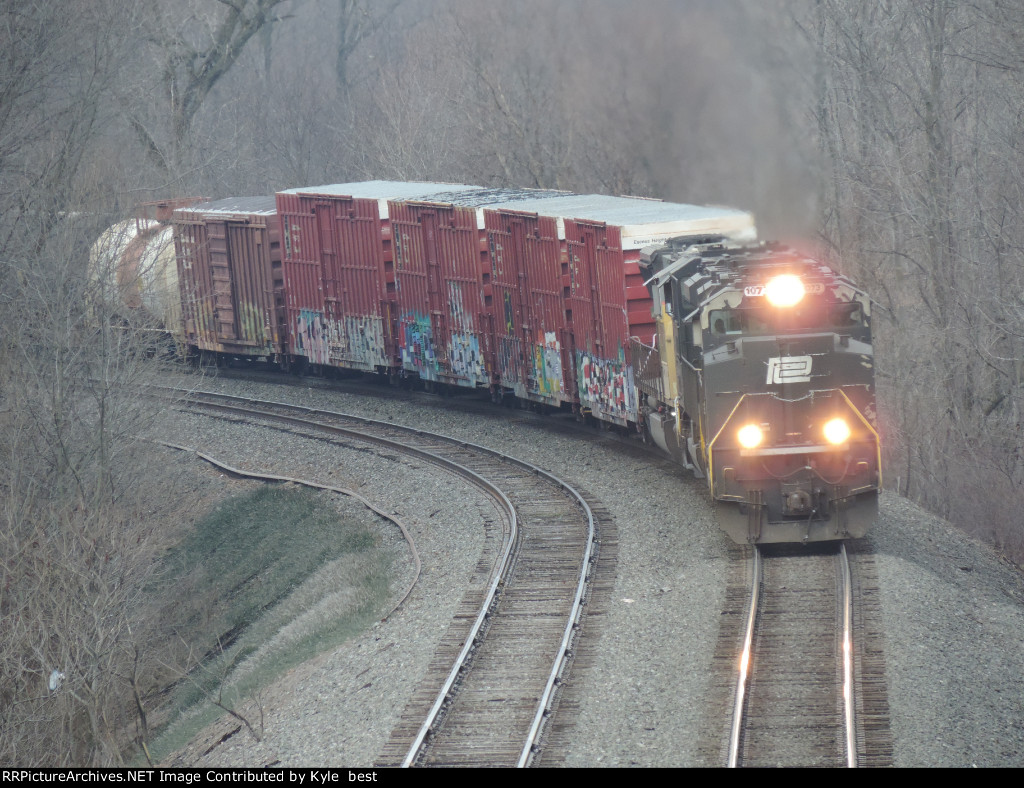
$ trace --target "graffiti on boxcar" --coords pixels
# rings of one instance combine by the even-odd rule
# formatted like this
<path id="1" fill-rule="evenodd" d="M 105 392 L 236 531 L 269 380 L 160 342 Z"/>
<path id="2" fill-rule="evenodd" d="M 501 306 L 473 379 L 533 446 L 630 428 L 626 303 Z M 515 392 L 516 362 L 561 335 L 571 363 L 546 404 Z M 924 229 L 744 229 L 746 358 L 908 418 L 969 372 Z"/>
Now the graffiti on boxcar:
<path id="1" fill-rule="evenodd" d="M 238 322 L 240 330 L 239 339 L 247 342 L 251 342 L 269 348 L 270 340 L 268 336 L 269 320 L 264 316 L 263 311 L 258 305 L 243 301 L 238 307 Z"/>
<path id="2" fill-rule="evenodd" d="M 595 357 L 587 353 L 579 353 L 577 363 L 579 395 L 581 403 L 595 411 L 623 420 L 635 420 L 637 416 L 635 404 L 636 400 L 632 367 L 620 359 L 614 361 Z"/>
<path id="3" fill-rule="evenodd" d="M 196 325 L 196 333 L 201 340 L 206 340 L 214 329 L 214 321 L 213 308 L 211 300 L 207 298 L 201 299 L 193 297 L 192 307 Z"/>
<path id="4" fill-rule="evenodd" d="M 515 331 L 515 327 L 514 312 L 512 302 L 511 293 L 507 290 L 504 294 L 504 309 L 505 327 L 508 334 L 512 335 Z"/>
<path id="5" fill-rule="evenodd" d="M 555 332 L 544 332 L 537 338 L 537 342 L 533 348 L 533 376 L 537 393 L 546 396 L 556 396 L 564 392 L 563 374 L 560 343 Z"/>
<path id="6" fill-rule="evenodd" d="M 453 333 L 448 350 L 448 358 L 451 372 L 455 376 L 468 380 L 471 385 L 481 385 L 489 382 L 484 358 L 481 350 L 479 337 L 473 334 L 465 333 Z"/>
<path id="7" fill-rule="evenodd" d="M 455 281 L 448 281 L 448 311 L 451 321 L 452 333 L 474 333 L 474 323 L 473 314 L 465 309 L 462 287 L 462 283 Z"/>
<path id="8" fill-rule="evenodd" d="M 489 232 L 487 236 L 489 253 L 492 264 L 492 274 L 496 279 L 500 279 L 504 274 L 503 265 L 503 246 L 500 241 L 496 242 L 494 232 Z"/>
<path id="9" fill-rule="evenodd" d="M 364 316 L 347 316 L 340 320 L 332 320 L 328 322 L 328 338 L 331 362 L 339 366 L 373 370 L 378 367 L 388 366 L 385 348 L 382 321 L 379 316 L 368 315 Z"/>
<path id="10" fill-rule="evenodd" d="M 521 359 L 520 340 L 515 337 L 498 335 L 497 340 L 497 367 L 503 385 L 515 389 L 516 395 L 525 396 L 525 387 L 521 385 L 519 363 Z"/>
<path id="11" fill-rule="evenodd" d="M 404 261 L 404 249 L 410 238 L 409 233 L 394 233 L 393 238 L 393 252 L 395 268 L 398 272 L 405 268 Z M 400 291 L 401 287 L 401 278 L 396 280 L 396 286 Z"/>
<path id="12" fill-rule="evenodd" d="M 489 380 L 473 313 L 466 309 L 462 282 L 448 281 L 448 306 L 452 329 L 448 347 L 447 357 L 450 373 L 454 376 L 465 379 L 472 385 L 487 384 Z"/>
<path id="13" fill-rule="evenodd" d="M 567 271 L 569 275 L 570 285 L 570 296 L 576 296 L 578 287 L 581 283 L 580 280 L 579 267 L 580 259 L 578 255 L 574 254 L 571 245 L 567 251 L 567 267 L 562 269 Z"/>
<path id="14" fill-rule="evenodd" d="M 289 225 L 287 221 L 283 223 L 282 232 L 286 255 L 289 258 L 293 260 L 299 258 L 301 254 L 300 241 L 302 234 L 302 226 L 298 223 Z"/>
<path id="15" fill-rule="evenodd" d="M 417 373 L 421 378 L 434 381 L 438 379 L 436 355 L 432 327 L 428 316 L 415 313 L 407 313 L 400 318 L 401 345 L 400 349 L 403 368 Z"/>
<path id="16" fill-rule="evenodd" d="M 296 335 L 296 354 L 305 356 L 313 363 L 324 364 L 328 363 L 329 355 L 329 349 L 322 313 L 307 309 L 302 309 L 299 314 Z"/>

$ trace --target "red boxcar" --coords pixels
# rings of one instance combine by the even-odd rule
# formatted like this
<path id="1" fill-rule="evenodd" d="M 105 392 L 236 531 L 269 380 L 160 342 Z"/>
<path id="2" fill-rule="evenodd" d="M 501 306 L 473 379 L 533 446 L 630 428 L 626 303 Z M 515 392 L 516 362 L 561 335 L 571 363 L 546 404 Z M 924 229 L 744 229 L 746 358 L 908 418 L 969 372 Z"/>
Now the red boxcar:
<path id="1" fill-rule="evenodd" d="M 203 203 L 174 211 L 173 222 L 186 345 L 194 349 L 246 356 L 279 356 L 285 352 L 283 284 L 281 270 L 280 229 L 273 197 L 232 198 Z"/>
<path id="2" fill-rule="evenodd" d="M 734 209 L 694 206 L 640 198 L 556 193 L 521 192 L 519 199 L 502 204 L 496 201 L 487 207 L 491 211 L 514 209 L 555 218 L 561 249 L 563 294 L 566 319 L 566 342 L 571 361 L 563 376 L 571 388 L 569 398 L 601 419 L 624 425 L 639 420 L 639 404 L 629 349 L 632 337 L 649 345 L 654 341 L 655 325 L 651 313 L 652 301 L 638 269 L 640 249 L 676 236 L 721 235 L 748 242 L 757 239 L 751 214 Z"/>
<path id="3" fill-rule="evenodd" d="M 562 278 L 561 253 L 555 218 L 517 211 L 484 209 L 483 213 L 491 275 L 491 297 L 496 351 L 495 370 L 497 385 L 519 397 L 556 406 L 577 401 L 571 373 L 573 368 Z"/>
<path id="4" fill-rule="evenodd" d="M 541 190 L 448 187 L 448 191 L 411 201 L 392 201 L 389 206 L 394 246 L 399 350 L 403 369 L 428 380 L 469 387 L 488 387 L 495 392 L 511 391 L 523 398 L 556 405 L 575 401 L 574 388 L 566 385 L 563 369 L 571 368 L 565 342 L 566 320 L 560 273 L 560 255 L 554 219 L 514 209 L 523 200 L 541 201 L 567 193 Z"/>
<path id="5" fill-rule="evenodd" d="M 275 195 L 282 222 L 284 242 L 284 277 L 287 294 L 287 322 L 291 339 L 290 353 L 309 362 L 351 369 L 389 371 L 399 366 L 393 311 L 397 297 L 392 255 L 388 199 L 410 200 L 448 190 L 469 188 L 459 185 L 372 181 L 290 189 Z"/>
<path id="6" fill-rule="evenodd" d="M 397 295 L 398 344 L 403 370 L 416 373 L 422 379 L 469 387 L 491 386 L 494 367 L 493 342 L 493 321 L 484 291 L 488 273 L 475 210 L 449 204 L 410 202 L 392 202 L 389 206 L 392 227 Z"/>
<path id="7" fill-rule="evenodd" d="M 629 351 L 631 343 L 653 344 L 655 333 L 650 297 L 638 269 L 640 248 L 675 237 L 721 234 L 741 241 L 756 238 L 751 215 L 742 211 L 667 203 L 655 200 L 524 189 L 490 189 L 451 184 L 373 181 L 289 190 L 276 195 L 283 226 L 284 270 L 290 353 L 317 364 L 414 374 L 425 380 L 491 390 L 554 405 L 573 403 L 602 419 L 621 424 L 639 421 L 639 403 Z"/>

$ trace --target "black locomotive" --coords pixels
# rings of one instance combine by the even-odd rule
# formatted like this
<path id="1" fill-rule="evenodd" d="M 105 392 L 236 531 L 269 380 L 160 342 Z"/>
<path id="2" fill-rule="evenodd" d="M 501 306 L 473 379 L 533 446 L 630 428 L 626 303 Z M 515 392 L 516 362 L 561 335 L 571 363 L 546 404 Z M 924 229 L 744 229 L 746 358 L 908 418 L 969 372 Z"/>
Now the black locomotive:
<path id="1" fill-rule="evenodd" d="M 632 351 L 648 427 L 654 441 L 709 483 L 722 528 L 738 543 L 815 542 L 863 536 L 874 522 L 881 479 L 879 437 L 876 426 L 870 298 L 850 281 L 824 265 L 777 244 L 730 248 L 718 239 L 684 238 L 643 250 L 640 264 L 653 299 L 658 328 L 654 347 L 635 342 Z"/>

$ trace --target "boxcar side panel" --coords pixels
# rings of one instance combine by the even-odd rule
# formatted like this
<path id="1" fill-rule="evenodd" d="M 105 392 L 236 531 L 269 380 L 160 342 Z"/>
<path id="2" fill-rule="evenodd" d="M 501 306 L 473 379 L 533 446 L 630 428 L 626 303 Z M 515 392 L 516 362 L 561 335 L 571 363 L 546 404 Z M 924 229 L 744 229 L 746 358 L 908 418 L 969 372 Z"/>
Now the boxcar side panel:
<path id="1" fill-rule="evenodd" d="M 179 276 L 179 288 L 181 293 L 184 341 L 187 346 L 202 349 L 213 349 L 210 345 L 214 338 L 212 300 L 213 286 L 209 278 L 208 249 L 205 223 L 197 216 L 191 213 L 177 212 L 174 223 L 174 235 Z"/>
<path id="2" fill-rule="evenodd" d="M 480 235 L 474 210 L 447 205 L 392 201 L 389 205 L 396 286 L 397 338 L 402 368 L 427 380 L 468 387 L 489 386 L 493 369 L 490 313 L 484 299 L 485 277 Z"/>
<path id="3" fill-rule="evenodd" d="M 376 200 L 342 197 L 309 196 L 315 220 L 323 283 L 325 328 L 328 334 L 329 363 L 334 366 L 371 371 L 393 367 L 393 346 L 386 308 L 387 291 L 385 279 L 381 225 Z"/>
<path id="4" fill-rule="evenodd" d="M 197 349 L 240 355 L 273 355 L 284 351 L 278 306 L 283 295 L 280 268 L 279 226 L 275 214 L 266 212 L 252 213 L 234 212 L 198 206 L 192 210 L 176 212 L 175 231 L 178 252 L 183 306 L 185 310 L 186 342 Z"/>
<path id="5" fill-rule="evenodd" d="M 567 387 L 565 371 L 570 361 L 566 344 L 567 329 L 561 279 L 561 263 L 556 221 L 552 218 L 517 212 L 484 210 L 484 215 L 492 283 L 496 357 L 495 369 L 500 385 L 523 398 L 554 405 L 575 401 L 574 391 Z"/>
<path id="6" fill-rule="evenodd" d="M 627 323 L 626 278 L 619 227 L 567 218 L 564 222 L 566 251 L 569 268 L 569 289 L 578 394 L 580 403 L 602 419 L 621 424 L 638 421 L 638 403 L 628 351 L 629 327 Z"/>

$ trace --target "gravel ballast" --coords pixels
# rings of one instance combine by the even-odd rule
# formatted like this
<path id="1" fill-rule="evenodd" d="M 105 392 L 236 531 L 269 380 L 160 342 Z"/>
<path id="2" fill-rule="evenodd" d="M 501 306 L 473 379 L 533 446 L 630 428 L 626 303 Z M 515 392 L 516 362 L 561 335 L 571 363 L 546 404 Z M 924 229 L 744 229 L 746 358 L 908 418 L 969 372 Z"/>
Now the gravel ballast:
<path id="1" fill-rule="evenodd" d="M 582 438 L 556 426 L 560 419 L 497 409 L 482 415 L 452 399 L 387 391 L 379 395 L 211 378 L 199 388 L 340 411 L 418 427 L 506 451 L 549 470 L 597 497 L 615 519 L 619 542 L 614 591 L 606 612 L 586 635 L 600 638 L 596 658 L 579 680 L 579 711 L 560 762 L 573 766 L 717 766 L 697 751 L 703 730 L 722 723 L 707 705 L 714 651 L 729 568 L 728 539 L 717 528 L 706 487 L 674 465 L 595 429 Z M 428 467 L 405 468 L 381 455 L 211 419 L 173 414 L 161 439 L 193 445 L 236 464 L 288 475 L 319 474 L 330 483 L 356 487 L 380 507 L 401 513 L 419 548 L 424 572 L 410 599 L 391 618 L 289 673 L 264 693 L 265 736 L 259 744 L 242 732 L 202 755 L 229 727 L 208 730 L 174 760 L 175 765 L 371 766 L 427 665 L 478 560 L 497 541 L 482 532 L 488 502 Z M 994 553 L 902 498 L 882 496 L 880 523 L 867 540 L 874 546 L 880 587 L 891 720 L 897 766 L 1024 766 L 1024 585 L 1021 574 Z M 381 539 L 395 539 L 394 526 L 379 522 Z M 399 569 L 393 591 L 399 595 L 409 578 Z"/>

